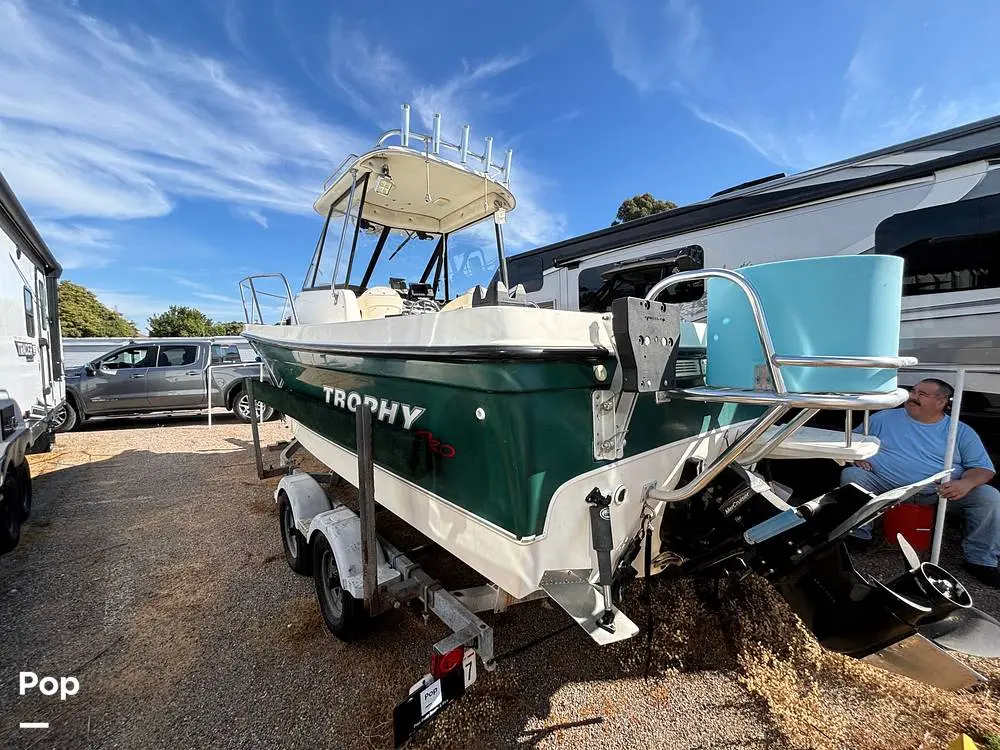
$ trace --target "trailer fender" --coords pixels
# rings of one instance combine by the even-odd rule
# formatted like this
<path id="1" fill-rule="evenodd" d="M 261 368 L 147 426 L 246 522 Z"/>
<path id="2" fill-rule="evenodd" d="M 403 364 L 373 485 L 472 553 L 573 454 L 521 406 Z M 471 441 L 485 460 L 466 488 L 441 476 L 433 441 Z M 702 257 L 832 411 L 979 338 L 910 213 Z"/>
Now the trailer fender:
<path id="1" fill-rule="evenodd" d="M 341 586 L 356 599 L 363 599 L 362 536 L 360 518 L 349 508 L 338 504 L 331 510 L 316 515 L 311 522 L 307 538 L 311 547 L 317 535 L 322 534 L 330 544 L 340 576 Z M 376 538 L 375 558 L 377 562 L 377 586 L 401 579 L 401 574 L 389 565 L 386 553 L 380 541 Z"/>
<path id="2" fill-rule="evenodd" d="M 282 477 L 274 493 L 274 499 L 277 504 L 282 492 L 287 495 L 297 527 L 303 532 L 303 536 L 311 539 L 305 533 L 314 517 L 323 512 L 330 510 L 332 506 L 329 499 L 323 489 L 311 474 L 300 471 Z"/>

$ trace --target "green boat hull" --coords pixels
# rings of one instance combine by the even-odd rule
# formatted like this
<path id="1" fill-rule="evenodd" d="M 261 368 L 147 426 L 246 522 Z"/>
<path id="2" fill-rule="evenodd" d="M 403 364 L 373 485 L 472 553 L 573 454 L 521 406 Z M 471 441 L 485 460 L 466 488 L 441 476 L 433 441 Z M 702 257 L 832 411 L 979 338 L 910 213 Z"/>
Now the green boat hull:
<path id="1" fill-rule="evenodd" d="M 376 465 L 492 523 L 520 539 L 541 534 L 552 495 L 567 480 L 610 463 L 593 459 L 592 391 L 608 387 L 595 377 L 595 365 L 602 364 L 611 378 L 616 360 L 552 361 L 525 359 L 470 361 L 420 360 L 312 352 L 256 341 L 255 346 L 270 365 L 278 387 L 257 384 L 257 397 L 334 443 L 354 453 L 356 440 L 356 408 L 367 405 L 373 411 L 373 457 Z M 625 458 L 758 416 L 758 408 L 680 400 L 657 404 L 652 394 L 639 395 L 625 445 Z"/>

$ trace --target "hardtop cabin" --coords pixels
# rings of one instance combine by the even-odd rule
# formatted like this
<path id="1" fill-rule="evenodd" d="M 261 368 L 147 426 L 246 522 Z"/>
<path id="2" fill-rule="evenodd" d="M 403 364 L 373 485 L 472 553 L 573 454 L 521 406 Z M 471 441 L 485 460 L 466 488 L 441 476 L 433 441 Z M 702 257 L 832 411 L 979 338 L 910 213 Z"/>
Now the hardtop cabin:
<path id="1" fill-rule="evenodd" d="M 435 113 L 431 135 L 410 130 L 410 107 L 402 105 L 402 127 L 382 133 L 371 150 L 360 156 L 350 154 L 325 183 L 323 193 L 313 204 L 325 223 L 293 309 L 297 323 L 330 322 L 329 301 L 342 310 L 342 319 L 370 319 L 398 313 L 405 307 L 428 306 L 435 310 L 454 300 L 449 263 L 449 238 L 492 217 L 500 281 L 506 281 L 506 259 L 503 242 L 503 224 L 516 202 L 509 188 L 512 153 L 508 148 L 503 164 L 493 162 L 493 139 L 486 136 L 482 154 L 470 149 L 470 126 L 463 126 L 459 145 L 441 138 L 441 116 Z M 388 286 L 372 281 L 395 260 Z"/>

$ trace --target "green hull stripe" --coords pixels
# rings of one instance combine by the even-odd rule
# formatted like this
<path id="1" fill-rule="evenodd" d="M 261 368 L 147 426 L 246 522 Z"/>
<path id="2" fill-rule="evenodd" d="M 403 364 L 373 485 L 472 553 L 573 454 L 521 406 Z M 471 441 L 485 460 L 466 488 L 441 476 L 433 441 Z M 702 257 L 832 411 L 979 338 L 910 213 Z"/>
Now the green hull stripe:
<path id="1" fill-rule="evenodd" d="M 254 382 L 258 398 L 344 448 L 356 453 L 354 406 L 366 395 L 374 408 L 373 455 L 377 465 L 521 537 L 541 534 L 552 495 L 565 481 L 609 463 L 594 461 L 591 393 L 597 387 L 592 364 L 559 362 L 458 364 L 418 362 L 305 352 L 257 343 L 262 355 L 269 361 L 282 389 Z M 626 444 L 626 458 L 758 415 L 760 409 L 678 400 L 659 405 L 651 393 L 638 398 Z M 357 397 L 338 405 L 334 389 Z M 414 415 L 419 408 L 424 410 L 405 428 L 403 414 Z"/>

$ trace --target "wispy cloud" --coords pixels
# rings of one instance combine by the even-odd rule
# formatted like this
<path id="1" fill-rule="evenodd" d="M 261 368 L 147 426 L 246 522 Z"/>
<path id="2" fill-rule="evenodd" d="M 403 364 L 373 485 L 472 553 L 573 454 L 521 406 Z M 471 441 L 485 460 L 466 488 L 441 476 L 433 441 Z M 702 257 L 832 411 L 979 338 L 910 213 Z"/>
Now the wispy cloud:
<path id="1" fill-rule="evenodd" d="M 265 229 L 267 229 L 269 225 L 267 217 L 259 209 L 251 208 L 241 208 L 236 212 L 240 215 L 253 221 Z"/>
<path id="2" fill-rule="evenodd" d="M 442 81 L 421 80 L 402 60 L 357 29 L 348 28 L 339 20 L 331 27 L 330 48 L 331 77 L 358 113 L 387 129 L 399 127 L 399 109 L 385 109 L 383 102 L 409 101 L 412 108 L 411 127 L 421 127 L 428 133 L 435 113 L 442 114 L 442 138 L 458 143 L 462 124 L 471 124 L 472 150 L 483 151 L 481 139 L 492 121 L 516 99 L 516 94 L 500 80 L 504 74 L 530 60 L 527 52 L 494 56 L 478 63 L 463 62 L 461 70 Z M 565 236 L 567 221 L 563 214 L 551 208 L 551 181 L 531 167 L 530 157 L 515 153 L 511 184 L 517 204 L 504 229 L 510 252 L 525 249 L 557 240 Z M 493 161 L 500 162 L 506 145 L 502 131 L 489 133 L 495 137 Z M 480 225 L 468 233 L 483 242 L 493 242 L 492 226 Z"/>
<path id="3" fill-rule="evenodd" d="M 34 224 L 47 245 L 58 248 L 57 254 L 64 269 L 70 270 L 81 268 L 100 268 L 110 265 L 114 259 L 116 248 L 113 238 L 113 232 L 105 228 L 85 225 L 77 223 L 61 223 L 49 221 L 39 221 Z"/>
<path id="4" fill-rule="evenodd" d="M 246 77 L 219 60 L 176 48 L 160 39 L 132 30 L 127 33 L 69 7 L 28 4 L 19 0 L 0 0 L 0 27 L 6 29 L 0 55 L 3 83 L 0 87 L 0 164 L 20 197 L 41 216 L 52 219 L 71 217 L 147 218 L 168 214 L 178 198 L 207 198 L 256 209 L 309 213 L 315 192 L 330 164 L 358 142 L 349 129 L 326 123 L 259 77 Z"/>
<path id="5" fill-rule="evenodd" d="M 705 63 L 709 53 L 708 42 L 704 34 L 700 8 L 694 0 L 668 0 L 662 3 L 642 3 L 626 6 L 617 0 L 591 0 L 590 4 L 598 23 L 608 42 L 613 69 L 643 92 L 681 88 L 693 76 L 697 74 Z"/>
<path id="6" fill-rule="evenodd" d="M 785 34 L 781 44 L 761 44 L 759 33 L 731 33 L 743 21 L 708 4 L 699 5 L 693 0 L 677 0 L 656 4 L 591 0 L 594 15 L 607 41 L 614 70 L 644 95 L 665 94 L 676 98 L 698 119 L 735 136 L 776 165 L 792 169 L 807 168 L 1000 113 L 1000 84 L 994 76 L 1000 57 L 987 30 L 1000 20 L 1000 7 L 985 7 L 976 29 L 970 29 L 960 10 L 922 0 L 892 0 L 836 13 L 829 20 L 838 26 L 803 39 L 796 33 Z M 756 28 L 791 30 L 795 22 L 822 25 L 825 21 L 803 11 L 769 6 L 752 11 Z M 928 49 L 948 48 L 947 56 L 926 54 Z M 964 39 L 961 45 L 952 44 L 956 33 Z M 801 14 L 791 22 L 787 14 Z"/>

